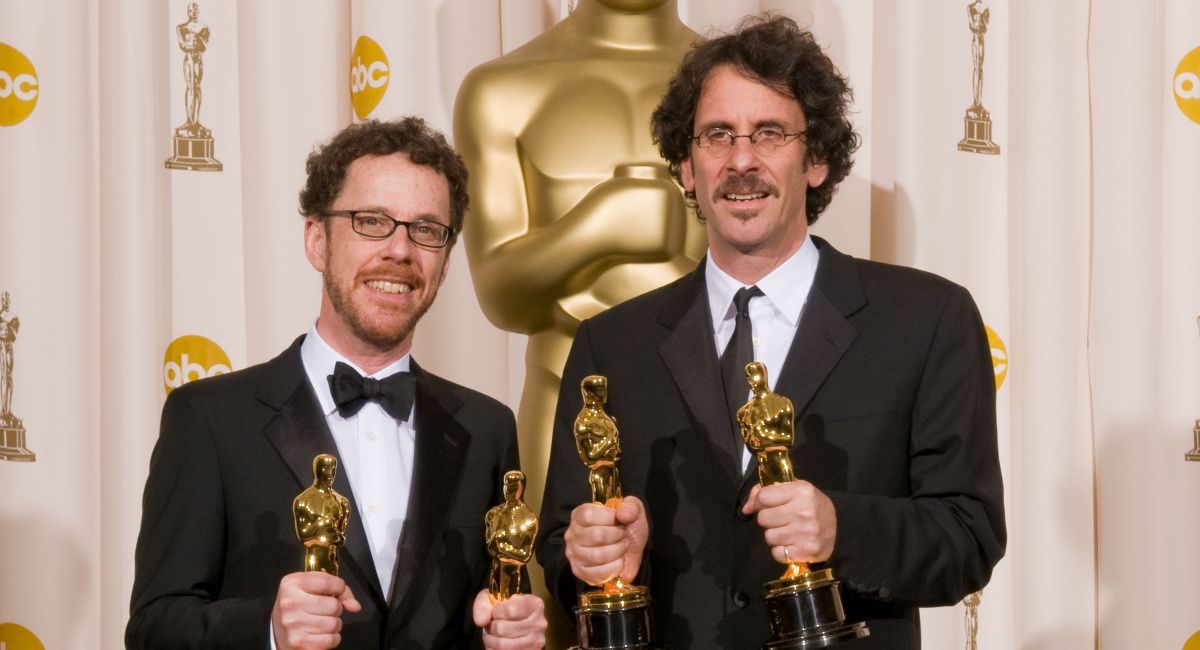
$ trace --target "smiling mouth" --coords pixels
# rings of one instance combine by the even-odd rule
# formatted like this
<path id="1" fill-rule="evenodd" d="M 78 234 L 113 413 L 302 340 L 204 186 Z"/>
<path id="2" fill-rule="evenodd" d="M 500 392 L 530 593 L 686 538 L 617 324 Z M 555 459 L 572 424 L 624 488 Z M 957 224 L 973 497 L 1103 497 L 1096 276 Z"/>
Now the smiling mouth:
<path id="1" fill-rule="evenodd" d="M 759 193 L 739 194 L 731 193 L 725 194 L 721 197 L 726 201 L 739 202 L 751 201 L 763 199 L 769 196 L 769 193 L 765 192 L 757 192 Z"/>
<path id="2" fill-rule="evenodd" d="M 382 280 L 370 280 L 365 283 L 368 287 L 380 292 L 391 294 L 402 294 L 410 292 L 413 287 L 407 283 L 394 282 Z"/>

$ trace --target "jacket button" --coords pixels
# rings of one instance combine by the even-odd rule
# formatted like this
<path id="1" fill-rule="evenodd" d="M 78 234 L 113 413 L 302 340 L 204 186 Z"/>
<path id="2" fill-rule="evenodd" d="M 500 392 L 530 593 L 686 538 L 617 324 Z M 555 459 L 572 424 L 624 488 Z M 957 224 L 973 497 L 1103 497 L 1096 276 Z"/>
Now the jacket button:
<path id="1" fill-rule="evenodd" d="M 740 608 L 744 608 L 750 604 L 750 597 L 743 591 L 739 590 L 733 593 L 733 601 L 734 605 Z"/>

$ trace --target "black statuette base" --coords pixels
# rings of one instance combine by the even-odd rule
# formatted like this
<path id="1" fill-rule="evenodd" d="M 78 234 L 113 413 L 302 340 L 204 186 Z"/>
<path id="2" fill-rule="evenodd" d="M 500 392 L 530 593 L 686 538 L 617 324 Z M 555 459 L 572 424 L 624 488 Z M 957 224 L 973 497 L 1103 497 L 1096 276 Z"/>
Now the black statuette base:
<path id="1" fill-rule="evenodd" d="M 869 632 L 864 622 L 846 623 L 840 597 L 839 583 L 833 579 L 810 581 L 798 580 L 789 585 L 787 580 L 779 580 L 769 584 L 766 600 L 771 630 L 771 639 L 762 646 L 763 650 L 808 650 L 829 647 L 842 642 L 868 636 Z"/>
<path id="2" fill-rule="evenodd" d="M 650 605 L 647 603 L 641 606 L 622 609 L 597 609 L 587 610 L 582 607 L 575 607 L 579 637 L 579 650 L 649 650 L 654 649 Z"/>

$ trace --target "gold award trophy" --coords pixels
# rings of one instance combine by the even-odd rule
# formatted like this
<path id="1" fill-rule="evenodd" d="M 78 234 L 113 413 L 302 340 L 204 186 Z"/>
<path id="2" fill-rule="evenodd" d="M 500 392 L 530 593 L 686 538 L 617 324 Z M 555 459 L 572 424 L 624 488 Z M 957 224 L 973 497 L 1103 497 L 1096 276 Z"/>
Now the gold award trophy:
<path id="1" fill-rule="evenodd" d="M 301 492 L 293 502 L 294 525 L 298 537 L 305 547 L 304 570 L 325 572 L 337 576 L 339 571 L 338 552 L 344 541 L 349 519 L 350 506 L 347 499 L 333 489 L 337 466 L 337 458 L 328 454 L 318 454 L 313 461 L 314 483 Z"/>
<path id="2" fill-rule="evenodd" d="M 492 604 L 508 599 L 521 592 L 522 569 L 532 556 L 539 525 L 536 515 L 523 500 L 526 481 L 525 474 L 517 469 L 504 474 L 502 485 L 505 502 L 488 510 L 485 516 L 485 538 L 488 552 L 492 559 L 489 583 L 489 597 Z"/>
<path id="3" fill-rule="evenodd" d="M 598 585 L 599 589 L 587 591 L 580 596 L 576 612 L 579 646 L 582 650 L 619 649 L 649 649 L 653 641 L 649 593 L 647 588 L 624 583 L 618 575 Z M 590 470 L 589 477 L 593 502 L 614 509 L 620 505 L 622 497 L 621 484 L 616 464 L 620 457 L 620 446 L 616 421 L 603 410 L 607 400 L 607 379 L 599 375 L 589 375 L 580 382 L 584 405 L 574 423 L 574 433 L 580 458 Z"/>
<path id="4" fill-rule="evenodd" d="M 830 569 L 811 570 L 805 562 L 790 562 L 782 576 L 765 584 L 766 599 L 772 638 L 761 647 L 765 650 L 823 648 L 844 641 L 868 636 L 869 632 L 863 622 L 846 624 L 838 583 Z M 737 411 L 737 420 L 740 433 L 747 446 L 757 456 L 759 483 L 764 486 L 795 481 L 789 451 L 794 439 L 794 410 L 790 400 L 769 390 L 765 364 L 754 360 L 744 368 L 753 397 Z"/>

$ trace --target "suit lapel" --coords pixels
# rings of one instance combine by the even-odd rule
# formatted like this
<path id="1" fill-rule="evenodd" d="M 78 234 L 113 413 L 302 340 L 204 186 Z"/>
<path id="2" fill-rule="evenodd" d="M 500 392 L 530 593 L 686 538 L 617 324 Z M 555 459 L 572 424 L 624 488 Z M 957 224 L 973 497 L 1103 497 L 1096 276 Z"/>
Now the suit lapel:
<path id="1" fill-rule="evenodd" d="M 468 433 L 452 416 L 461 406 L 461 401 L 438 386 L 437 381 L 413 362 L 413 371 L 417 376 L 417 390 L 414 428 L 416 433 L 416 441 L 408 513 L 399 542 L 397 562 L 392 582 L 392 609 L 397 612 L 428 595 L 411 590 L 413 581 L 438 540 L 442 537 L 456 494 L 470 440 Z M 401 624 L 403 616 L 392 616 L 388 628 Z"/>
<path id="2" fill-rule="evenodd" d="M 800 323 L 776 383 L 775 392 L 791 399 L 797 416 L 803 413 L 808 404 L 856 338 L 859 333 L 846 317 L 865 306 L 866 298 L 853 259 L 839 252 L 822 239 L 812 237 L 820 252 L 817 274 L 802 311 Z M 757 477 L 757 461 L 753 460 L 743 478 L 743 492 L 747 492 Z"/>
<path id="3" fill-rule="evenodd" d="M 700 442 L 715 450 L 720 459 L 722 468 L 731 483 L 739 483 L 741 451 L 732 435 L 731 420 L 724 396 L 718 359 L 713 341 L 714 337 L 704 278 L 705 261 L 702 261 L 693 273 L 677 284 L 672 296 L 660 316 L 660 323 L 673 330 L 660 347 L 660 353 L 687 406 L 700 426 L 697 433 L 701 440 L 680 440 L 681 444 Z"/>
<path id="4" fill-rule="evenodd" d="M 343 572 L 349 570 L 359 574 L 362 583 L 370 585 L 378 599 L 383 600 L 382 591 L 374 566 L 361 516 L 341 458 L 315 395 L 306 378 L 299 352 L 301 337 L 284 353 L 270 363 L 277 366 L 260 386 L 258 396 L 261 401 L 278 409 L 278 415 L 269 422 L 264 432 L 297 479 L 297 494 L 313 482 L 313 458 L 318 454 L 325 453 L 337 456 L 339 469 L 335 477 L 334 488 L 348 499 L 352 509 L 345 542 L 340 558 Z"/>

